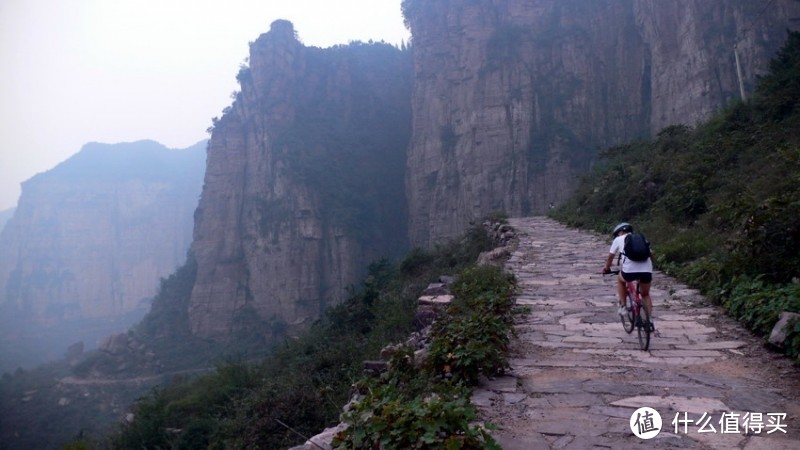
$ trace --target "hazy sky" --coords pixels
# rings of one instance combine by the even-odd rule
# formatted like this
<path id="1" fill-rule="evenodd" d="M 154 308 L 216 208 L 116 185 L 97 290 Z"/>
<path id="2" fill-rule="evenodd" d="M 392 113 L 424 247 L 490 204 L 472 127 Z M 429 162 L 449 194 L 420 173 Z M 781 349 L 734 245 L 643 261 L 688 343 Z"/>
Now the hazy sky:
<path id="1" fill-rule="evenodd" d="M 394 44 L 410 39 L 400 13 L 400 0 L 0 0 L 0 211 L 15 205 L 19 195 L 19 184 L 39 172 L 46 171 L 78 151 L 87 142 L 118 143 L 151 138 L 171 148 L 185 148 L 205 138 L 212 119 L 231 103 L 230 94 L 239 88 L 234 77 L 248 54 L 248 43 L 269 30 L 272 20 L 285 19 L 292 21 L 301 41 L 310 46 L 327 47 L 356 40 L 385 41 Z"/>

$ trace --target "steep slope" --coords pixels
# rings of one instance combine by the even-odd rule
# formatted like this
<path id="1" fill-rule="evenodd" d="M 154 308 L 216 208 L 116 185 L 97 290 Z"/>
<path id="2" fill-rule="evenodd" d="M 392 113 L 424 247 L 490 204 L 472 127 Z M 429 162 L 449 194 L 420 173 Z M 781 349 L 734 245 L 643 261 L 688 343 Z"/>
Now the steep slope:
<path id="1" fill-rule="evenodd" d="M 598 148 L 653 134 L 672 123 L 694 124 L 741 94 L 736 69 L 739 60 L 744 90 L 750 91 L 757 74 L 785 40 L 787 29 L 798 25 L 789 19 L 800 17 L 800 1 L 782 0 L 764 3 L 741 0 L 706 1 L 615 0 L 600 2 L 589 0 L 445 0 L 434 2 L 403 0 L 403 11 L 413 34 L 415 83 L 413 98 L 413 132 L 408 154 L 407 183 L 410 240 L 420 246 L 457 233 L 472 220 L 499 208 L 515 216 L 542 212 L 566 198 L 575 183 L 575 175 L 589 165 Z"/>
<path id="2" fill-rule="evenodd" d="M 138 310 L 139 317 L 148 306 L 147 300 L 155 294 L 159 278 L 172 272 L 185 258 L 191 236 L 192 216 L 201 187 L 205 141 L 185 150 L 170 150 L 154 141 L 110 145 L 93 143 L 85 145 L 79 153 L 47 172 L 39 174 L 24 183 L 18 207 L 0 235 L 0 301 L 3 342 L 21 351 L 24 347 L 25 338 L 40 332 L 56 333 L 68 324 L 80 321 L 110 322 Z M 43 345 L 57 356 L 61 356 L 67 345 L 82 338 L 59 335 Z M 85 342 L 91 348 L 95 342 Z M 82 328 L 90 327 L 84 322 Z"/>
<path id="3" fill-rule="evenodd" d="M 326 305 L 338 302 L 348 286 L 357 282 L 371 260 L 393 254 L 406 247 L 405 212 L 403 190 L 405 151 L 409 137 L 411 73 L 409 53 L 384 44 L 354 44 L 326 49 L 306 47 L 298 41 L 290 21 L 274 21 L 270 30 L 251 44 L 249 66 L 238 73 L 241 90 L 232 106 L 213 125 L 204 190 L 197 212 L 192 250 L 197 260 L 197 276 L 188 311 L 194 334 L 226 338 L 249 322 L 271 327 L 277 333 L 317 318 Z"/>

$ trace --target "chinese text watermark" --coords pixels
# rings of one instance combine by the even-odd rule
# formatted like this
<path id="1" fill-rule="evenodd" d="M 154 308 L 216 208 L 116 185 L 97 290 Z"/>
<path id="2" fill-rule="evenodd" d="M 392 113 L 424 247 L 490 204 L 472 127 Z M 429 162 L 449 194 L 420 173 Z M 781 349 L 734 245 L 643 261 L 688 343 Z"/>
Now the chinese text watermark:
<path id="1" fill-rule="evenodd" d="M 724 412 L 713 414 L 707 412 L 692 414 L 685 412 L 676 412 L 671 422 L 674 434 L 704 433 L 737 434 L 758 434 L 787 433 L 786 413 L 738 412 Z M 630 418 L 630 429 L 638 437 L 645 440 L 655 438 L 662 430 L 662 419 L 660 415 L 654 408 L 642 407 L 633 412 Z"/>
<path id="2" fill-rule="evenodd" d="M 775 432 L 787 433 L 786 413 L 772 413 L 750 412 L 739 413 L 735 412 L 724 412 L 717 418 L 705 412 L 691 418 L 687 412 L 677 412 L 671 423 L 674 427 L 674 431 L 677 435 L 681 433 L 688 434 L 692 425 L 696 433 L 744 434 L 771 434 Z"/>

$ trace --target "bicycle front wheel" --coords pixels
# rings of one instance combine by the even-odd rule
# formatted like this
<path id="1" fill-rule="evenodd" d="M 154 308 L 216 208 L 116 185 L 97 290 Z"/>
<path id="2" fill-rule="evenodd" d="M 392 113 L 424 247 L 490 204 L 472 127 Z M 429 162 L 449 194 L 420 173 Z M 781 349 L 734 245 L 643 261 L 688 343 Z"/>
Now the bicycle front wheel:
<path id="1" fill-rule="evenodd" d="M 637 323 L 637 333 L 641 351 L 647 351 L 649 347 L 650 342 L 651 328 L 650 323 L 650 319 L 649 315 L 644 307 L 642 306 L 639 311 L 640 315 L 640 319 Z"/>
<path id="2" fill-rule="evenodd" d="M 627 301 L 627 314 L 620 316 L 621 318 L 624 330 L 629 334 L 633 331 L 636 318 L 634 312 L 634 307 L 632 299 L 628 294 Z"/>

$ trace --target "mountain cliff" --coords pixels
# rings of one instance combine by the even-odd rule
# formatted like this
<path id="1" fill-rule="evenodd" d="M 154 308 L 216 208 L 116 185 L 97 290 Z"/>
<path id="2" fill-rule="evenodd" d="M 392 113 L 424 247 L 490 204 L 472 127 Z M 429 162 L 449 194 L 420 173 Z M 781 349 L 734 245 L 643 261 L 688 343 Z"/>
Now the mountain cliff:
<path id="1" fill-rule="evenodd" d="M 192 250 L 197 262 L 197 273 L 188 311 L 193 334 L 225 338 L 252 320 L 279 332 L 317 318 L 327 304 L 338 302 L 347 287 L 358 282 L 370 260 L 395 254 L 406 247 L 406 216 L 403 190 L 405 153 L 410 127 L 411 58 L 409 52 L 381 43 L 359 43 L 322 50 L 300 44 L 289 21 L 278 20 L 250 46 L 249 65 L 238 74 L 241 91 L 222 117 L 214 120 L 204 188 L 197 212 Z"/>
<path id="2" fill-rule="evenodd" d="M 24 338 L 43 330 L 52 333 L 68 324 L 81 321 L 83 330 L 101 323 L 114 321 L 137 310 L 140 317 L 158 286 L 158 279 L 169 274 L 184 261 L 191 240 L 192 216 L 200 190 L 203 171 L 205 141 L 185 150 L 170 150 L 155 142 L 141 142 L 111 145 L 94 143 L 85 145 L 79 153 L 47 172 L 39 174 L 23 183 L 18 207 L 0 234 L 0 302 L 4 346 L 23 347 Z M 42 343 L 51 356 L 60 356 L 68 344 L 83 338 L 77 331 L 75 336 L 60 336 L 52 342 Z M 125 326 L 116 324 L 116 331 Z"/>
<path id="3" fill-rule="evenodd" d="M 357 44 L 321 49 L 301 45 L 290 22 L 281 20 L 251 45 L 249 64 L 238 73 L 241 91 L 222 117 L 214 121 L 204 190 L 197 212 L 192 250 L 197 259 L 197 275 L 188 309 L 192 331 L 199 336 L 227 336 L 253 319 L 277 333 L 316 318 L 326 305 L 337 302 L 346 288 L 357 281 L 367 263 L 408 245 L 426 246 L 462 232 L 470 222 L 499 209 L 515 216 L 541 212 L 565 199 L 600 148 L 656 133 L 668 124 L 697 122 L 752 88 L 756 76 L 784 40 L 792 17 L 800 16 L 800 1 L 776 0 L 767 8 L 749 1 L 561 0 L 443 0 L 435 2 L 404 0 L 401 7 L 414 39 L 410 51 L 381 44 Z"/>
<path id="4" fill-rule="evenodd" d="M 744 0 L 705 1 L 615 0 L 600 2 L 589 0 L 445 0 L 439 1 L 403 0 L 403 12 L 413 35 L 415 86 L 412 99 L 413 133 L 408 151 L 407 182 L 410 239 L 413 244 L 424 245 L 460 232 L 470 221 L 496 209 L 516 216 L 540 213 L 563 200 L 571 191 L 577 174 L 588 167 L 597 149 L 652 134 L 673 123 L 694 124 L 740 95 L 737 60 L 744 92 L 750 91 L 758 73 L 786 38 L 786 29 L 798 24 L 790 19 L 800 17 L 800 1 L 786 0 L 763 3 Z"/>

